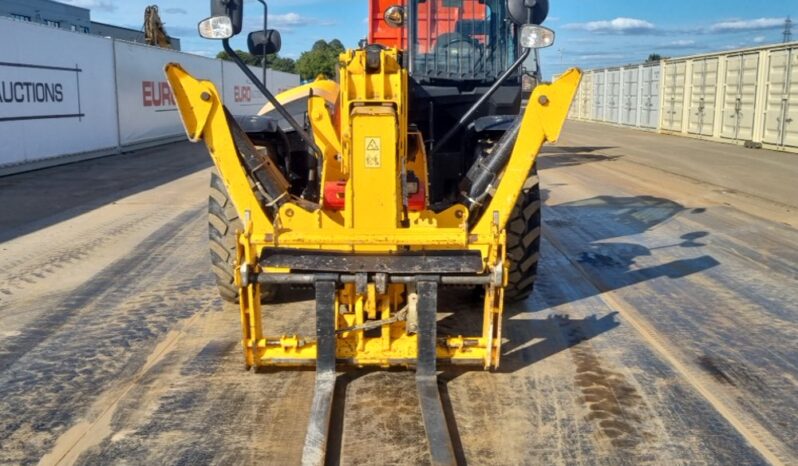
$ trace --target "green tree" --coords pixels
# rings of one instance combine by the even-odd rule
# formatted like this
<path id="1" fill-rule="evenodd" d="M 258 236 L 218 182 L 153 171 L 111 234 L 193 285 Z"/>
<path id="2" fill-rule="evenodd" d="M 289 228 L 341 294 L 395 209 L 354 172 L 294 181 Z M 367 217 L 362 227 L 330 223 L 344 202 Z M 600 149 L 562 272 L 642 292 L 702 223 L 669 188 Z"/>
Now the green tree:
<path id="1" fill-rule="evenodd" d="M 296 61 L 290 58 L 276 56 L 267 63 L 267 68 L 268 67 L 277 71 L 281 71 L 291 73 L 296 73 Z"/>
<path id="2" fill-rule="evenodd" d="M 261 66 L 261 57 L 257 57 L 247 52 L 240 50 L 235 50 L 236 53 L 246 64 L 254 66 Z M 232 59 L 226 51 L 222 51 L 217 54 L 216 58 L 228 61 L 232 61 Z"/>
<path id="3" fill-rule="evenodd" d="M 656 53 L 653 53 L 648 56 L 646 63 L 651 63 L 658 62 L 664 58 L 661 55 Z"/>
<path id="4" fill-rule="evenodd" d="M 281 57 L 276 54 L 269 54 L 266 58 L 266 67 L 274 70 L 295 73 L 295 62 L 293 59 Z M 255 56 L 247 52 L 240 50 L 236 50 L 236 52 L 246 64 L 259 67 L 262 66 L 262 56 Z M 226 51 L 220 51 L 215 58 L 229 61 L 233 61 Z"/>
<path id="5" fill-rule="evenodd" d="M 339 55 L 346 50 L 343 45 L 338 39 L 334 39 L 329 42 L 320 40 L 315 43 L 310 51 L 303 52 L 296 63 L 296 71 L 301 75 L 302 79 L 313 79 L 319 75 L 323 75 L 329 78 L 335 77 L 338 60 Z"/>

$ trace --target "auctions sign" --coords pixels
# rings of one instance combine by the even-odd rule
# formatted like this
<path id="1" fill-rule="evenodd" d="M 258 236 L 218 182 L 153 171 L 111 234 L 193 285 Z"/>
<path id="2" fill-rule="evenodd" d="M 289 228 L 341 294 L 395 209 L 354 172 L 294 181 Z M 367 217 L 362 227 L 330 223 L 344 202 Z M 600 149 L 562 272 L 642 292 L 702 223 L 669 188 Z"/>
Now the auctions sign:
<path id="1" fill-rule="evenodd" d="M 71 68 L 22 63 L 12 63 L 0 62 L 0 122 L 28 120 L 73 118 L 82 119 L 85 115 L 82 110 L 79 87 L 81 68 Z"/>

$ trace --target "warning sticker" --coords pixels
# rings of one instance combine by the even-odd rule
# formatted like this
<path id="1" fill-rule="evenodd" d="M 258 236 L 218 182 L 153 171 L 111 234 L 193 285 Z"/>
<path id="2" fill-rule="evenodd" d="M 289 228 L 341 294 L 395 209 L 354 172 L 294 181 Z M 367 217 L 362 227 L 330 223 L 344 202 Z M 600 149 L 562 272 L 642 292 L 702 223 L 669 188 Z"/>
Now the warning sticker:
<path id="1" fill-rule="evenodd" d="M 367 137 L 365 140 L 365 166 L 368 168 L 379 168 L 381 165 L 381 139 L 374 137 Z"/>

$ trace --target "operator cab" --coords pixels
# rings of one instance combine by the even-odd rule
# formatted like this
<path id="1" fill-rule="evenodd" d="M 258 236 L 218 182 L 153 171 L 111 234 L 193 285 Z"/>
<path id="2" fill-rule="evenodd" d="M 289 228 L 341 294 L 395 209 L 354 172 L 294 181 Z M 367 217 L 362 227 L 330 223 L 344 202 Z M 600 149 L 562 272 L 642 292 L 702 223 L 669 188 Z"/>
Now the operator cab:
<path id="1" fill-rule="evenodd" d="M 541 24 L 548 14 L 548 0 L 401 0 L 371 0 L 369 43 L 402 49 L 413 59 L 407 63 L 411 75 L 417 82 L 454 81 L 471 81 L 492 82 L 499 78 L 523 51 L 519 45 L 519 24 L 526 22 L 527 17 L 519 21 L 518 15 L 531 15 L 531 24 Z M 409 46 L 412 37 L 413 47 Z"/>
<path id="2" fill-rule="evenodd" d="M 524 101 L 540 79 L 537 50 L 531 51 L 521 46 L 521 33 L 526 24 L 540 25 L 548 15 L 549 0 L 371 0 L 369 43 L 398 48 L 405 51 L 405 65 L 410 75 L 410 121 L 424 136 L 429 159 L 431 179 L 430 198 L 432 202 L 446 204 L 458 191 L 457 185 L 477 157 L 499 139 L 520 113 Z M 552 32 L 539 27 L 538 33 Z M 468 114 L 478 102 L 478 107 Z M 550 42 L 536 46 L 548 46 Z"/>

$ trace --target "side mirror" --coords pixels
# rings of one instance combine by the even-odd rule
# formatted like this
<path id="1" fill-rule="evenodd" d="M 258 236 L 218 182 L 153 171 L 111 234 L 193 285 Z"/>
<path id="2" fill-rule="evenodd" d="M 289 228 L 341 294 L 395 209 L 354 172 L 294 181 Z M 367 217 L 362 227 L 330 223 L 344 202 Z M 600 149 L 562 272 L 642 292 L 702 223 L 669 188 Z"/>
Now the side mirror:
<path id="1" fill-rule="evenodd" d="M 507 9 L 508 15 L 511 21 L 518 25 L 530 24 L 542 24 L 548 16 L 549 8 L 549 0 L 507 0 Z"/>
<path id="2" fill-rule="evenodd" d="M 199 23 L 198 27 L 200 36 L 207 39 L 228 39 L 241 32 L 243 23 L 243 8 L 244 0 L 211 0 L 211 16 Z"/>
<path id="3" fill-rule="evenodd" d="M 278 53 L 281 49 L 281 36 L 278 31 L 269 29 L 264 31 L 256 31 L 249 34 L 248 39 L 248 48 L 250 53 L 255 56 L 260 56 Z"/>

